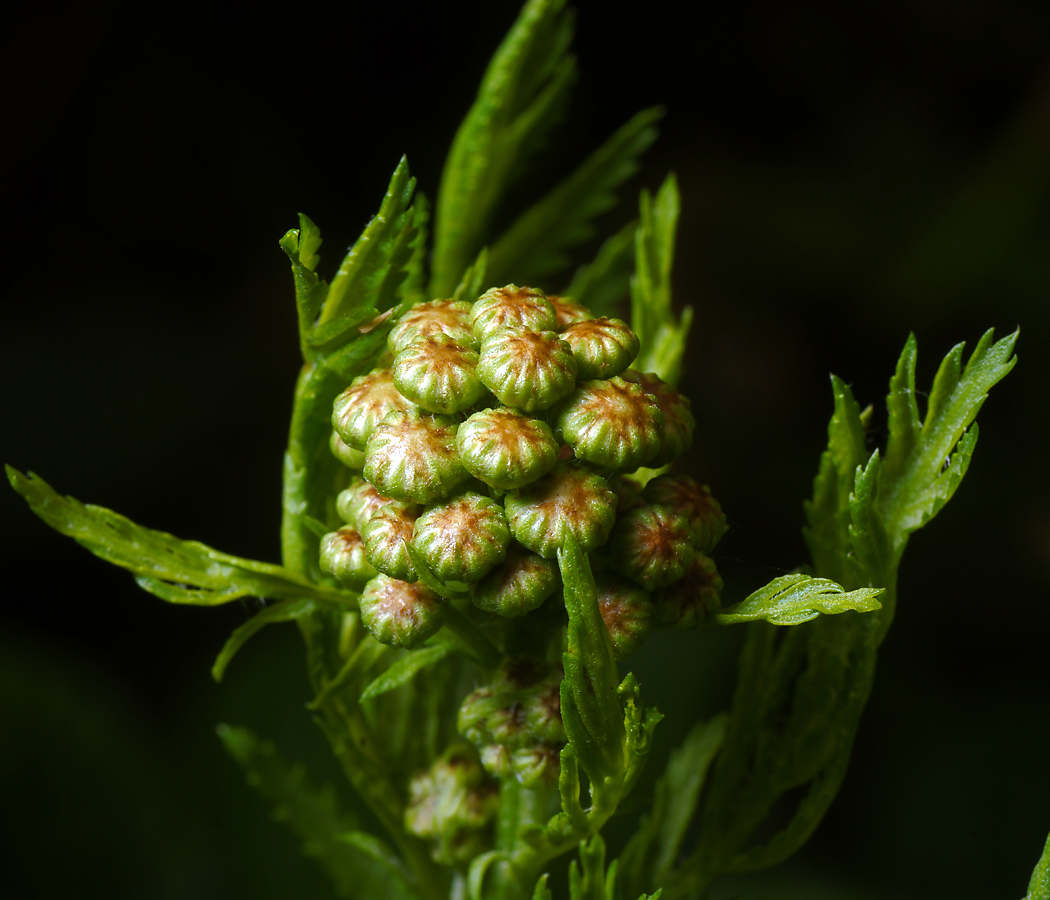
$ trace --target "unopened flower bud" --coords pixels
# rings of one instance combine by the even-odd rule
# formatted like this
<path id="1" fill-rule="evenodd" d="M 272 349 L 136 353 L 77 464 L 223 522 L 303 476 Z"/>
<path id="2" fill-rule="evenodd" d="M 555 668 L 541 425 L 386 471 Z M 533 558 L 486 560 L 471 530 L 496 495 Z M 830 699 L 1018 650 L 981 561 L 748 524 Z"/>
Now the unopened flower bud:
<path id="1" fill-rule="evenodd" d="M 408 548 L 412 540 L 415 523 L 419 514 L 418 507 L 400 503 L 382 506 L 372 514 L 362 528 L 363 543 L 369 560 L 377 570 L 391 577 L 405 581 L 414 582 L 418 576 L 412 563 Z"/>
<path id="2" fill-rule="evenodd" d="M 680 580 L 666 587 L 653 592 L 653 598 L 657 625 L 678 629 L 697 628 L 708 616 L 718 611 L 723 582 L 712 559 L 702 554 L 698 553 Z"/>
<path id="3" fill-rule="evenodd" d="M 464 301 L 454 301 L 447 298 L 417 304 L 407 311 L 394 326 L 388 336 L 387 343 L 390 352 L 395 356 L 413 342 L 431 335 L 442 334 L 447 335 L 460 344 L 465 346 L 475 343 L 470 321 L 472 304 Z"/>
<path id="4" fill-rule="evenodd" d="M 466 744 L 454 744 L 431 767 L 412 778 L 409 789 L 409 799 L 404 819 L 407 832 L 432 843 L 432 857 L 437 863 L 449 866 L 468 862 L 485 849 L 490 839 L 491 825 L 499 806 L 497 785 L 488 779 L 472 748 Z"/>
<path id="5" fill-rule="evenodd" d="M 325 535 L 321 540 L 319 564 L 321 570 L 334 576 L 345 586 L 358 589 L 366 582 L 375 577 L 378 573 L 367 558 L 361 535 L 354 527 L 347 526 Z"/>
<path id="6" fill-rule="evenodd" d="M 435 413 L 452 414 L 469 408 L 477 403 L 486 393 L 476 371 L 478 356 L 477 352 L 456 342 L 454 338 L 444 334 L 432 334 L 414 341 L 399 352 L 394 361 L 392 369 L 394 382 L 399 392 L 427 411 Z"/>
<path id="7" fill-rule="evenodd" d="M 648 465 L 655 469 L 668 464 L 676 459 L 692 445 L 695 421 L 688 398 L 654 374 L 628 370 L 622 374 L 624 379 L 639 385 L 651 396 L 663 415 L 664 421 L 662 450 Z"/>
<path id="8" fill-rule="evenodd" d="M 362 621 L 371 634 L 381 643 L 410 649 L 422 643 L 440 628 L 444 615 L 444 611 L 440 598 L 421 582 L 409 583 L 380 574 L 366 584 L 360 600 L 360 610 Z"/>
<path id="9" fill-rule="evenodd" d="M 482 382 L 504 405 L 518 408 L 530 413 L 548 408 L 570 394 L 576 385 L 577 365 L 570 347 L 553 331 L 508 331 L 495 333 L 482 345 L 477 372 Z"/>
<path id="10" fill-rule="evenodd" d="M 652 600 L 646 591 L 619 578 L 603 575 L 596 579 L 599 609 L 612 643 L 614 654 L 617 659 L 626 659 L 640 647 L 651 633 L 654 626 L 654 609 Z"/>
<path id="11" fill-rule="evenodd" d="M 605 379 L 622 373 L 637 356 L 640 348 L 639 340 L 626 322 L 615 318 L 600 317 L 577 322 L 563 329 L 560 336 L 569 344 L 578 366 L 578 377 L 580 381 L 595 379 Z"/>
<path id="12" fill-rule="evenodd" d="M 697 549 L 708 554 L 717 544 L 726 530 L 726 519 L 717 500 L 711 494 L 708 487 L 685 475 L 660 475 L 645 486 L 644 495 L 649 502 L 667 506 L 686 515 L 690 525 L 692 542 Z"/>
<path id="13" fill-rule="evenodd" d="M 482 345 L 493 336 L 508 331 L 553 331 L 557 326 L 557 316 L 551 303 L 540 290 L 511 284 L 504 287 L 491 289 L 483 294 L 473 305 L 471 312 L 473 335 Z"/>
<path id="14" fill-rule="evenodd" d="M 429 507 L 416 522 L 412 546 L 421 553 L 436 576 L 443 581 L 473 582 L 483 577 L 491 568 L 505 559 L 510 536 L 503 509 L 498 503 L 482 495 L 469 491 L 457 495 L 449 500 Z"/>
<path id="15" fill-rule="evenodd" d="M 349 446 L 339 436 L 334 430 L 330 436 L 329 447 L 331 452 L 341 463 L 351 469 L 360 470 L 364 464 L 364 456 L 363 451 Z"/>
<path id="16" fill-rule="evenodd" d="M 513 541 L 508 548 L 506 560 L 495 568 L 476 585 L 472 594 L 473 603 L 482 610 L 509 618 L 520 617 L 537 608 L 557 589 L 560 580 L 557 565 L 550 560 L 546 560 Z"/>
<path id="17" fill-rule="evenodd" d="M 547 475 L 535 482 L 507 495 L 506 512 L 512 535 L 524 546 L 548 560 L 556 557 L 558 549 L 571 534 L 582 549 L 588 551 L 605 544 L 615 522 L 617 498 L 602 476 L 589 469 L 570 462 L 560 462 Z"/>
<path id="18" fill-rule="evenodd" d="M 381 494 L 403 500 L 411 500 L 425 505 L 450 495 L 469 477 L 461 464 L 455 446 L 457 423 L 451 417 L 427 415 L 416 409 L 408 412 L 393 412 L 375 427 L 366 447 L 364 475 Z"/>
<path id="19" fill-rule="evenodd" d="M 548 472 L 556 464 L 558 445 L 548 424 L 510 409 L 494 408 L 476 412 L 459 426 L 456 442 L 461 462 L 474 477 L 499 490 L 510 490 L 530 483 Z"/>
<path id="20" fill-rule="evenodd" d="M 565 298 L 549 294 L 547 298 L 552 305 L 556 314 L 556 330 L 561 331 L 573 323 L 593 318 L 593 313 L 585 307 L 569 298 Z"/>
<path id="21" fill-rule="evenodd" d="M 608 549 L 614 568 L 649 591 L 672 583 L 680 578 L 697 552 L 690 543 L 691 532 L 686 516 L 664 506 L 647 504 L 636 508 L 626 515 L 619 518 L 611 536 Z"/>
<path id="22" fill-rule="evenodd" d="M 361 531 L 375 512 L 383 507 L 395 507 L 400 510 L 409 509 L 413 504 L 382 496 L 370 482 L 360 478 L 338 494 L 336 504 L 337 513 L 344 522 L 352 525 Z"/>
<path id="23" fill-rule="evenodd" d="M 333 406 L 332 425 L 343 442 L 353 448 L 363 450 L 374 428 L 390 411 L 399 410 L 406 411 L 413 408 L 413 404 L 398 391 L 393 380 L 393 372 L 389 369 L 378 369 L 366 375 L 356 378 L 336 399 Z"/>
<path id="24" fill-rule="evenodd" d="M 604 380 L 592 380 L 580 384 L 559 411 L 556 424 L 568 445 L 572 447 L 577 457 L 605 469 L 616 471 L 632 471 L 656 457 L 661 452 L 664 417 L 651 396 L 639 386 L 617 376 Z"/>

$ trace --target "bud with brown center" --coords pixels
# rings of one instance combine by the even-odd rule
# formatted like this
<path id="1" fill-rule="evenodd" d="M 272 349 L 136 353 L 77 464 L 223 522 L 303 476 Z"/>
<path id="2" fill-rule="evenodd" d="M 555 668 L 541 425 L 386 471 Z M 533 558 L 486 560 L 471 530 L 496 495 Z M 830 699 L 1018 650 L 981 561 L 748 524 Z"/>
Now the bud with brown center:
<path id="1" fill-rule="evenodd" d="M 336 399 L 333 406 L 332 425 L 343 442 L 352 448 L 363 450 L 376 425 L 390 412 L 395 410 L 408 411 L 414 405 L 398 391 L 394 383 L 392 370 L 388 369 L 376 369 L 369 374 L 356 378 Z"/>
<path id="2" fill-rule="evenodd" d="M 455 446 L 457 423 L 451 417 L 427 415 L 415 409 L 407 412 L 393 412 L 375 427 L 366 447 L 364 475 L 381 494 L 403 500 L 411 500 L 425 505 L 450 495 L 469 477 L 461 464 Z"/>
<path id="3" fill-rule="evenodd" d="M 443 581 L 472 582 L 479 580 L 494 566 L 504 560 L 510 536 L 503 509 L 495 501 L 476 493 L 468 491 L 457 495 L 447 501 L 428 507 L 416 522 L 412 545 L 425 559 L 436 576 Z"/>
<path id="4" fill-rule="evenodd" d="M 576 384 L 577 366 L 570 347 L 554 331 L 515 331 L 507 330 L 492 334 L 482 345 L 477 372 L 482 382 L 504 405 L 517 408 L 530 413 L 549 408 L 571 393 Z"/>
<path id="5" fill-rule="evenodd" d="M 540 420 L 531 418 L 511 409 L 495 408 L 476 412 L 459 426 L 456 443 L 461 461 L 466 469 L 478 479 L 499 490 L 510 490 L 530 483 L 548 472 L 557 460 L 558 445 L 549 426 Z"/>
<path id="6" fill-rule="evenodd" d="M 468 302 L 440 299 L 417 304 L 407 311 L 393 328 L 388 336 L 387 343 L 390 352 L 395 356 L 413 342 L 419 339 L 438 334 L 447 335 L 461 345 L 467 346 L 475 343 L 470 321 L 472 305 Z"/>
<path id="7" fill-rule="evenodd" d="M 504 287 L 491 289 L 482 295 L 473 305 L 471 312 L 471 320 L 474 338 L 482 345 L 493 336 L 510 331 L 553 331 L 557 326 L 557 318 L 554 308 L 541 290 L 511 284 Z"/>
<path id="8" fill-rule="evenodd" d="M 394 382 L 400 393 L 428 412 L 450 414 L 473 407 L 486 393 L 476 371 L 478 360 L 478 353 L 445 334 L 433 334 L 416 340 L 399 352 L 394 361 L 392 369 Z"/>
<path id="9" fill-rule="evenodd" d="M 562 337 L 570 346 L 578 367 L 578 377 L 580 381 L 595 379 L 605 379 L 621 373 L 634 361 L 640 350 L 639 341 L 626 322 L 615 318 L 600 317 L 577 322 L 563 329 L 561 333 Z"/>
<path id="10" fill-rule="evenodd" d="M 441 599 L 421 582 L 409 583 L 380 574 L 366 584 L 360 600 L 361 620 L 375 639 L 382 643 L 409 649 L 422 643 L 440 628 L 444 615 L 444 611 Z"/>

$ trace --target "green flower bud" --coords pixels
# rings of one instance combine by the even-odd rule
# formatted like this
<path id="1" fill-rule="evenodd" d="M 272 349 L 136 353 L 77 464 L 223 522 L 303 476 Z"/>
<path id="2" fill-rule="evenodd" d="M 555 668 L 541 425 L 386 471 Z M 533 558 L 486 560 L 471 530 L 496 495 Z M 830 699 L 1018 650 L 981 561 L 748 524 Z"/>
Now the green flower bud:
<path id="1" fill-rule="evenodd" d="M 520 617 L 539 607 L 559 586 L 560 578 L 557 565 L 527 550 L 515 541 L 508 548 L 506 560 L 494 569 L 476 585 L 472 594 L 472 600 L 477 607 L 487 612 L 510 618 Z"/>
<path id="2" fill-rule="evenodd" d="M 712 496 L 708 487 L 687 476 L 671 475 L 660 475 L 645 486 L 644 495 L 649 502 L 667 506 L 686 515 L 690 525 L 692 541 L 695 547 L 703 553 L 709 553 L 717 544 L 726 530 L 726 518 L 717 500 Z"/>
<path id="3" fill-rule="evenodd" d="M 379 509 L 390 506 L 403 510 L 407 510 L 414 505 L 382 496 L 371 483 L 359 478 L 337 496 L 336 509 L 341 519 L 361 531 L 372 516 Z"/>
<path id="4" fill-rule="evenodd" d="M 614 654 L 617 659 L 625 659 L 636 651 L 650 635 L 654 626 L 654 604 L 647 592 L 618 578 L 603 575 L 596 579 L 599 609 L 612 643 Z"/>
<path id="5" fill-rule="evenodd" d="M 447 335 L 460 344 L 465 346 L 475 343 L 470 320 L 472 306 L 469 302 L 446 299 L 440 299 L 417 304 L 408 310 L 393 327 L 386 342 L 390 351 L 395 356 L 416 340 L 438 334 Z"/>
<path id="6" fill-rule="evenodd" d="M 712 559 L 702 554 L 698 553 L 680 580 L 669 586 L 652 592 L 657 625 L 679 629 L 697 628 L 707 617 L 720 609 L 720 599 L 723 583 Z"/>
<path id="7" fill-rule="evenodd" d="M 404 821 L 407 832 L 432 843 L 431 857 L 440 864 L 449 866 L 468 862 L 488 848 L 491 841 L 491 825 L 499 806 L 497 785 L 488 779 L 472 748 L 466 744 L 454 744 L 428 769 L 413 776 L 409 788 L 409 801 L 405 811 Z"/>
<path id="8" fill-rule="evenodd" d="M 549 471 L 556 464 L 558 445 L 549 426 L 545 423 L 504 407 L 477 411 L 459 426 L 456 442 L 461 462 L 474 477 L 499 490 L 510 490 L 534 481 Z"/>
<path id="9" fill-rule="evenodd" d="M 608 486 L 616 493 L 618 498 L 617 513 L 618 517 L 622 517 L 632 510 L 643 504 L 642 487 L 633 479 L 624 475 L 615 475 L 607 480 Z"/>
<path id="10" fill-rule="evenodd" d="M 570 462 L 561 462 L 547 475 L 536 482 L 508 494 L 506 501 L 506 513 L 512 535 L 524 546 L 546 559 L 555 559 L 558 549 L 571 534 L 582 549 L 588 551 L 605 544 L 615 523 L 617 496 L 607 485 L 603 477 L 589 469 Z"/>
<path id="11" fill-rule="evenodd" d="M 643 505 L 619 519 L 610 539 L 608 550 L 615 569 L 648 590 L 669 585 L 681 577 L 697 552 L 690 542 L 691 532 L 686 516 L 661 505 Z"/>
<path id="12" fill-rule="evenodd" d="M 394 382 L 399 392 L 427 411 L 435 413 L 450 414 L 464 410 L 476 404 L 486 393 L 476 371 L 478 360 L 477 352 L 456 342 L 454 338 L 444 334 L 434 334 L 418 339 L 399 352 L 392 367 Z"/>
<path id="13" fill-rule="evenodd" d="M 459 731 L 479 749 L 483 766 L 496 777 L 505 778 L 512 775 L 528 787 L 556 783 L 558 769 L 558 755 L 566 740 L 560 709 L 560 672 L 553 671 L 540 661 L 526 658 L 511 658 L 500 667 L 491 685 L 479 689 L 466 698 L 460 709 L 458 723 Z"/>
<path id="14" fill-rule="evenodd" d="M 329 445 L 330 450 L 335 457 L 342 463 L 349 468 L 356 470 L 360 470 L 364 464 L 364 455 L 362 451 L 349 446 L 339 436 L 334 430 L 330 436 Z"/>
<path id="15" fill-rule="evenodd" d="M 548 295 L 547 299 L 552 305 L 556 314 L 556 330 L 561 331 L 573 323 L 593 318 L 591 311 L 569 298 L 565 298 L 554 295 Z"/>
<path id="16" fill-rule="evenodd" d="M 569 343 L 578 366 L 578 380 L 604 379 L 620 374 L 634 361 L 640 350 L 639 340 L 626 322 L 615 318 L 602 317 L 573 323 L 561 331 L 562 338 Z"/>
<path id="17" fill-rule="evenodd" d="M 421 582 L 409 583 L 380 574 L 366 584 L 360 600 L 360 610 L 362 622 L 376 640 L 382 643 L 410 649 L 424 642 L 440 628 L 444 615 L 444 611 L 440 598 Z"/>
<path id="18" fill-rule="evenodd" d="M 374 511 L 362 527 L 362 537 L 367 558 L 377 570 L 391 577 L 413 583 L 418 576 L 410 557 L 408 547 L 412 540 L 415 523 L 419 514 L 416 507 L 400 503 L 384 506 Z"/>
<path id="19" fill-rule="evenodd" d="M 493 336 L 508 331 L 554 331 L 557 325 L 557 317 L 554 308 L 543 292 L 536 289 L 511 284 L 504 287 L 491 289 L 482 295 L 473 305 L 471 312 L 471 321 L 474 338 L 482 345 Z"/>
<path id="20" fill-rule="evenodd" d="M 659 468 L 675 460 L 692 445 L 695 420 L 691 412 L 691 405 L 689 399 L 652 373 L 641 373 L 634 370 L 628 370 L 622 374 L 624 379 L 639 385 L 650 395 L 657 405 L 664 417 L 663 441 L 662 450 L 648 465 L 654 468 Z"/>
<path id="21" fill-rule="evenodd" d="M 412 545 L 421 553 L 436 576 L 443 581 L 473 582 L 483 577 L 491 568 L 505 559 L 510 536 L 503 509 L 495 501 L 476 493 L 467 491 L 445 502 L 431 506 L 417 520 Z"/>
<path id="22" fill-rule="evenodd" d="M 376 425 L 390 412 L 396 410 L 407 411 L 414 408 L 413 404 L 398 391 L 393 380 L 393 372 L 389 369 L 378 369 L 366 375 L 356 378 L 336 399 L 333 406 L 332 425 L 342 441 L 351 447 L 363 450 Z"/>
<path id="23" fill-rule="evenodd" d="M 556 423 L 567 444 L 572 447 L 577 457 L 603 468 L 616 471 L 631 471 L 648 462 L 661 452 L 664 418 L 653 399 L 639 386 L 618 376 L 603 380 L 593 380 L 581 384 L 561 408 Z"/>
<path id="24" fill-rule="evenodd" d="M 379 574 L 367 558 L 361 535 L 355 528 L 348 526 L 326 535 L 321 539 L 319 565 L 321 570 L 334 576 L 345 586 L 357 589 Z"/>
<path id="25" fill-rule="evenodd" d="M 394 411 L 376 426 L 366 446 L 364 476 L 383 495 L 403 500 L 410 500 L 426 505 L 452 494 L 469 476 L 461 464 L 455 447 L 456 421 L 448 417 L 427 415 L 418 410 L 406 412 Z"/>
<path id="26" fill-rule="evenodd" d="M 500 332 L 489 338 L 482 346 L 477 372 L 482 382 L 504 405 L 518 408 L 530 413 L 548 408 L 571 393 L 576 384 L 577 366 L 569 345 L 551 330 L 543 331 Z"/>

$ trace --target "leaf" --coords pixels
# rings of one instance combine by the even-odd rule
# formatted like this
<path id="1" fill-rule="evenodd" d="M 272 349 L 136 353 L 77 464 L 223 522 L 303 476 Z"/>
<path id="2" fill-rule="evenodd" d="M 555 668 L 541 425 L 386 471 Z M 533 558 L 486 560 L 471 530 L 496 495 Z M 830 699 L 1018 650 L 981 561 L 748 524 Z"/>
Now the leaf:
<path id="1" fill-rule="evenodd" d="M 294 620 L 313 612 L 316 606 L 314 601 L 306 599 L 286 600 L 265 608 L 235 630 L 220 652 L 212 668 L 212 676 L 216 682 L 221 682 L 227 666 L 239 649 L 253 636 L 266 625 Z"/>
<path id="2" fill-rule="evenodd" d="M 879 511 L 896 557 L 900 555 L 909 535 L 931 519 L 956 490 L 972 454 L 976 430 L 966 443 L 963 438 L 985 400 L 989 390 L 1011 370 L 1017 360 L 1012 354 L 1018 335 L 1017 331 L 993 344 L 994 332 L 990 329 L 982 337 L 965 367 L 960 372 L 961 344 L 949 352 L 939 369 L 931 393 L 925 420 L 919 426 L 917 414 L 913 416 L 915 347 L 914 338 L 909 339 L 891 384 L 887 404 L 890 410 L 890 432 L 879 498 Z"/>
<path id="3" fill-rule="evenodd" d="M 575 61 L 567 52 L 573 30 L 571 16 L 564 10 L 565 0 L 529 0 L 490 62 L 475 101 L 458 130 L 444 167 L 436 206 L 435 236 L 430 297 L 450 297 L 468 264 L 484 244 L 494 211 L 508 186 L 524 171 L 524 158 L 546 137 L 564 103 L 575 71 Z"/>
<path id="4" fill-rule="evenodd" d="M 1048 837 L 1039 861 L 1033 871 L 1026 895 L 1025 900 L 1050 900 L 1050 837 Z"/>
<path id="5" fill-rule="evenodd" d="M 419 673 L 453 654 L 455 650 L 451 645 L 442 643 L 410 651 L 370 683 L 360 696 L 360 702 L 372 699 L 406 684 Z"/>
<path id="6" fill-rule="evenodd" d="M 300 228 L 288 231 L 280 241 L 280 245 L 291 260 L 299 324 L 300 342 L 303 355 L 307 357 L 307 337 L 315 322 L 327 295 L 328 284 L 314 273 L 320 258 L 317 252 L 322 242 L 320 231 L 308 216 L 299 212 Z"/>
<path id="7" fill-rule="evenodd" d="M 482 248 L 475 260 L 465 271 L 461 280 L 453 292 L 451 298 L 456 301 L 462 301 L 473 302 L 483 292 L 486 281 L 488 253 L 487 248 Z"/>
<path id="8" fill-rule="evenodd" d="M 566 267 L 570 260 L 567 251 L 593 237 L 595 230 L 592 220 L 617 204 L 616 189 L 638 170 L 638 157 L 657 139 L 655 123 L 662 115 L 660 108 L 651 108 L 638 113 L 615 133 L 568 177 L 514 221 L 490 249 L 489 269 L 493 283 L 515 282 L 533 284 Z"/>
<path id="9" fill-rule="evenodd" d="M 417 900 L 418 895 L 410 882 L 408 872 L 386 845 L 374 837 L 355 830 L 358 826 L 356 819 L 341 809 L 331 788 L 318 789 L 309 780 L 302 765 L 290 766 L 269 741 L 260 741 L 249 729 L 220 725 L 217 731 L 228 752 L 247 773 L 249 784 L 273 806 L 275 818 L 285 823 L 301 841 L 305 853 L 315 859 L 329 874 L 340 896 L 365 900 L 380 897 L 396 900 Z"/>
<path id="10" fill-rule="evenodd" d="M 101 559 L 127 569 L 137 576 L 141 586 L 168 602 L 212 606 L 247 596 L 281 599 L 311 598 L 351 606 L 355 606 L 355 595 L 311 584 L 285 568 L 223 554 L 201 543 L 182 540 L 166 533 L 145 528 L 108 509 L 82 503 L 71 497 L 63 497 L 32 472 L 27 476 L 7 465 L 6 470 L 12 487 L 26 499 L 34 513 L 59 532 L 73 538 Z"/>
<path id="11" fill-rule="evenodd" d="M 617 696 L 617 673 L 610 640 L 598 607 L 597 592 L 587 556 L 571 535 L 557 553 L 564 590 L 564 599 L 569 618 L 567 642 L 569 647 L 563 655 L 564 676 L 561 686 L 561 708 L 566 733 L 582 768 L 591 780 L 593 796 L 600 793 L 606 782 L 614 783 L 624 775 L 624 763 L 622 750 L 625 734 L 622 711 Z"/>
<path id="12" fill-rule="evenodd" d="M 642 191 L 640 201 L 640 223 L 636 237 L 635 274 L 631 281 L 632 312 L 631 325 L 641 344 L 641 351 L 633 366 L 640 371 L 655 373 L 670 385 L 676 383 L 680 374 L 688 333 L 692 319 L 692 310 L 687 306 L 680 319 L 675 317 L 672 304 L 671 279 L 677 222 L 680 210 L 680 199 L 675 178 L 672 173 L 665 180 L 654 201 L 647 191 Z"/>
<path id="13" fill-rule="evenodd" d="M 864 588 L 848 592 L 840 585 L 828 579 L 796 573 L 778 577 L 739 603 L 729 606 L 715 617 L 720 624 L 738 623 L 763 619 L 775 625 L 794 625 L 816 618 L 819 614 L 833 615 L 848 611 L 869 612 L 880 608 L 881 604 L 875 599 L 882 592 L 882 588 Z"/>
<path id="14" fill-rule="evenodd" d="M 384 310 L 390 306 L 395 288 L 406 276 L 405 267 L 413 257 L 414 244 L 418 235 L 415 214 L 410 205 L 416 181 L 410 176 L 406 158 L 402 157 L 392 177 L 379 210 L 346 255 L 329 287 L 328 294 L 318 322 L 322 325 L 360 306 L 369 306 Z"/>
<path id="15" fill-rule="evenodd" d="M 567 287 L 562 291 L 562 295 L 571 298 L 598 316 L 616 316 L 616 307 L 627 295 L 629 289 L 631 264 L 633 260 L 638 222 L 632 221 L 603 243 L 592 263 L 580 267 Z"/>

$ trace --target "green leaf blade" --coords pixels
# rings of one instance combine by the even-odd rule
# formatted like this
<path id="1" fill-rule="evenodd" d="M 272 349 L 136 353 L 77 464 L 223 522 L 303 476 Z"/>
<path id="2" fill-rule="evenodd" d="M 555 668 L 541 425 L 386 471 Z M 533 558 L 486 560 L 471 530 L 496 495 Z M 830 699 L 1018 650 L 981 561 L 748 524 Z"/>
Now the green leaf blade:
<path id="1" fill-rule="evenodd" d="M 882 592 L 882 588 L 863 588 L 848 592 L 840 585 L 830 580 L 797 573 L 779 577 L 741 601 L 715 616 L 717 623 L 726 624 L 763 620 L 775 625 L 796 625 L 821 615 L 836 615 L 847 611 L 868 612 L 881 608 L 881 604 L 875 599 Z"/>
<path id="2" fill-rule="evenodd" d="M 455 648 L 448 644 L 441 643 L 410 651 L 371 682 L 361 694 L 360 702 L 371 700 L 408 683 L 421 672 L 437 664 L 455 652 Z"/>

